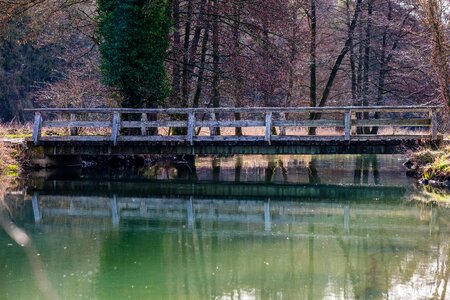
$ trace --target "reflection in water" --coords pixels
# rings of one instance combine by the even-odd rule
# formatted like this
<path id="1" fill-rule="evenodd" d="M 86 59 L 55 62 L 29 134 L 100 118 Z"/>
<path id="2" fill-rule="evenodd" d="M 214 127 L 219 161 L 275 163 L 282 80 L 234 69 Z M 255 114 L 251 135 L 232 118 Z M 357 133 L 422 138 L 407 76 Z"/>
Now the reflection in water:
<path id="1" fill-rule="evenodd" d="M 415 194 L 406 177 L 395 178 L 400 171 L 393 169 L 392 160 L 354 157 L 333 160 L 316 157 L 297 158 L 292 159 L 266 158 L 253 167 L 244 159 L 221 159 L 200 161 L 195 177 L 175 171 L 168 178 L 165 171 L 129 175 L 134 179 L 100 179 L 97 175 L 83 173 L 76 180 L 32 179 L 27 194 L 9 196 L 6 200 L 15 223 L 26 229 L 42 262 L 41 267 L 62 299 L 327 299 L 399 299 L 446 298 L 450 268 L 450 212 L 446 209 L 416 204 L 407 201 Z M 0 232 L 0 299 L 27 299 L 39 297 L 46 299 L 30 274 L 30 266 L 23 248 L 13 243 L 9 235 Z M 353 186 L 355 169 L 360 170 L 360 181 Z M 166 166 L 178 170 L 179 166 Z"/>
<path id="2" fill-rule="evenodd" d="M 6 199 L 0 199 L 0 227 L 6 234 L 10 240 L 14 242 L 16 246 L 22 247 L 25 254 L 30 265 L 30 270 L 34 276 L 35 281 L 38 289 L 46 299 L 54 300 L 59 299 L 59 297 L 54 289 L 47 276 L 44 265 L 39 257 L 40 255 L 36 250 L 28 234 L 21 228 L 20 228 L 11 220 L 10 211 L 4 200 Z M 35 212 L 35 218 L 40 214 Z M 8 246 L 13 246 L 14 244 L 9 243 Z M 9 265 L 5 265 L 6 269 Z"/>
<path id="3" fill-rule="evenodd" d="M 356 158 L 356 166 L 354 170 L 354 184 L 369 184 L 369 175 L 372 170 L 373 180 L 374 184 L 376 185 L 380 184 L 380 179 L 378 170 L 377 155 L 358 155 Z"/>

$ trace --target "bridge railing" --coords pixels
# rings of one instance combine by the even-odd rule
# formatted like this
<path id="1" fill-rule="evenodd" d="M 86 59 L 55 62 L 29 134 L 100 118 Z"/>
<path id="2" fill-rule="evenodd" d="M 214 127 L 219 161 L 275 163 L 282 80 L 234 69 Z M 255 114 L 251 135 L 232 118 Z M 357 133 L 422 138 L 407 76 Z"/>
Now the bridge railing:
<path id="1" fill-rule="evenodd" d="M 35 115 L 32 140 L 36 145 L 43 141 L 82 141 L 111 142 L 115 145 L 119 142 L 183 142 L 192 145 L 196 142 L 233 141 L 264 141 L 269 144 L 273 141 L 320 140 L 340 140 L 349 142 L 353 140 L 390 139 L 438 139 L 438 121 L 437 116 L 440 106 L 381 106 L 377 107 L 327 107 L 313 108 L 309 107 L 269 108 L 185 108 L 151 109 L 103 108 L 88 109 L 76 108 L 52 108 L 30 109 Z M 387 128 L 409 127 L 422 128 L 421 132 L 409 129 L 394 131 L 390 134 L 383 133 L 371 134 L 360 128 Z M 220 136 L 217 129 L 258 128 L 260 132 L 254 131 L 237 135 L 229 132 Z M 307 135 L 306 131 L 300 132 L 298 128 L 334 128 L 330 131 L 315 136 Z M 55 135 L 43 135 L 43 129 L 56 129 L 69 129 L 60 131 Z M 88 135 L 79 129 L 91 129 L 95 133 Z M 279 128 L 279 134 L 275 134 L 275 128 Z M 209 128 L 209 134 L 206 130 L 201 131 L 202 128 Z M 103 129 L 103 133 L 98 130 Z"/>

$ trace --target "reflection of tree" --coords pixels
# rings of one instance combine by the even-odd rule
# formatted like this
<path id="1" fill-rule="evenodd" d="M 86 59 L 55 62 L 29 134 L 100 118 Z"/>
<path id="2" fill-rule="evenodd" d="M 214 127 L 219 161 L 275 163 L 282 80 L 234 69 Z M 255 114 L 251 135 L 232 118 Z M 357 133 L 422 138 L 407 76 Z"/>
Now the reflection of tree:
<path id="1" fill-rule="evenodd" d="M 310 222 L 308 230 L 309 234 L 308 245 L 309 260 L 308 265 L 308 275 L 309 273 L 308 280 L 308 299 L 314 299 L 314 275 L 315 277 L 314 268 L 314 235 L 315 231 L 314 224 Z"/>
<path id="2" fill-rule="evenodd" d="M 372 171 L 374 183 L 378 185 L 380 181 L 378 167 L 377 155 L 358 155 L 355 162 L 354 177 L 354 184 L 369 184 L 370 171 Z"/>
<path id="3" fill-rule="evenodd" d="M 144 173 L 144 177 L 152 179 L 160 179 L 169 180 L 173 179 L 192 180 L 198 180 L 197 172 L 195 164 L 174 162 L 161 162 L 148 167 Z"/>
<path id="4" fill-rule="evenodd" d="M 217 181 L 216 182 L 220 180 L 220 171 L 221 169 L 220 160 L 219 158 L 215 158 L 211 161 L 212 173 L 212 177 L 213 181 Z"/>
<path id="5" fill-rule="evenodd" d="M 115 299 L 127 299 L 130 294 L 130 289 L 134 289 L 133 294 L 149 299 L 151 295 L 155 295 L 162 299 L 166 299 L 170 298 L 170 292 L 167 286 L 166 269 L 164 256 L 163 239 L 163 235 L 159 234 L 143 233 L 138 234 L 128 231 L 112 232 L 104 239 L 102 248 L 100 254 L 100 263 L 97 284 L 98 299 L 110 299 L 113 290 Z M 136 290 L 141 292 L 136 294 Z"/>
<path id="6" fill-rule="evenodd" d="M 284 166 L 284 162 L 280 159 L 276 160 L 272 157 L 270 157 L 268 161 L 268 163 L 267 167 L 265 171 L 265 182 L 272 182 L 275 177 L 276 171 L 279 168 L 281 171 L 282 176 L 284 181 L 287 182 L 288 180 L 288 174 L 287 170 Z"/>
<path id="7" fill-rule="evenodd" d="M 241 156 L 237 156 L 236 158 L 235 165 L 235 177 L 234 181 L 236 182 L 240 182 L 241 178 L 242 168 L 242 158 Z"/>
<path id="8" fill-rule="evenodd" d="M 311 160 L 308 163 L 308 168 L 307 166 L 309 182 L 311 184 L 320 184 L 321 181 L 317 170 L 317 159 L 313 156 Z"/>

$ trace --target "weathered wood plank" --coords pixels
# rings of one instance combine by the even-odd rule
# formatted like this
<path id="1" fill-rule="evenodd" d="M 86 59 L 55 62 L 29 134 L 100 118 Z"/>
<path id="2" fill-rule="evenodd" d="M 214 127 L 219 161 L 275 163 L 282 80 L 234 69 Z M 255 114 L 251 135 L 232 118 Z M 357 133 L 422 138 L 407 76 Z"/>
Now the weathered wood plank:
<path id="1" fill-rule="evenodd" d="M 372 119 L 356 120 L 352 120 L 352 125 L 355 126 L 363 127 L 380 126 L 419 126 L 423 127 L 432 125 L 431 124 L 431 120 L 428 118 L 413 118 L 409 119 Z"/>
<path id="2" fill-rule="evenodd" d="M 119 112 L 114 112 L 112 124 L 112 131 L 111 140 L 112 140 L 114 145 L 117 145 L 117 140 L 119 135 L 120 127 L 121 117 Z"/>
<path id="3" fill-rule="evenodd" d="M 374 140 L 382 142 L 382 141 L 403 140 L 429 140 L 431 135 L 425 134 L 397 135 L 366 135 L 362 134 L 360 135 L 353 135 L 352 137 L 352 141 L 362 141 L 369 140 L 374 141 Z"/>
<path id="4" fill-rule="evenodd" d="M 39 141 L 46 142 L 107 142 L 111 141 L 111 136 L 42 136 Z"/>
<path id="5" fill-rule="evenodd" d="M 193 145 L 193 139 L 195 127 L 194 125 L 195 123 L 195 114 L 194 112 L 190 112 L 188 116 L 188 123 L 187 134 L 187 138 L 190 143 L 190 145 Z"/>
<path id="6" fill-rule="evenodd" d="M 195 122 L 195 127 L 264 127 L 266 122 L 262 121 L 254 121 L 250 120 L 246 121 L 244 120 L 240 120 L 242 121 L 199 121 Z"/>
<path id="7" fill-rule="evenodd" d="M 78 127 L 75 127 L 69 126 L 70 134 L 71 136 L 75 136 L 78 135 Z M 76 122 L 76 115 L 72 113 L 71 115 L 70 113 L 70 119 L 72 125 L 72 122 Z"/>
<path id="8" fill-rule="evenodd" d="M 430 112 L 431 116 L 431 136 L 432 140 L 437 140 L 438 138 L 438 123 L 437 116 L 436 112 L 432 111 Z"/>
<path id="9" fill-rule="evenodd" d="M 347 111 L 345 115 L 345 130 L 344 128 L 345 136 L 345 140 L 349 142 L 350 142 L 351 136 L 351 111 Z"/>
<path id="10" fill-rule="evenodd" d="M 344 127 L 344 121 L 342 120 L 328 120 L 324 119 L 322 120 L 300 120 L 278 121 L 274 121 L 272 122 L 272 126 L 281 127 Z"/>
<path id="11" fill-rule="evenodd" d="M 148 121 L 148 115 L 146 113 L 142 113 L 141 118 L 140 127 L 141 131 L 141 135 L 144 136 L 148 135 L 147 134 L 147 128 L 144 124 Z M 122 126 L 124 126 L 123 123 L 125 122 L 122 122 Z"/>
<path id="12" fill-rule="evenodd" d="M 264 141 L 266 137 L 260 136 L 195 136 L 193 141 L 204 142 L 228 142 L 226 141 L 233 142 L 249 142 Z"/>
<path id="13" fill-rule="evenodd" d="M 287 135 L 283 136 L 277 135 L 279 136 L 272 136 L 271 140 L 274 141 L 292 142 L 301 141 L 312 141 L 316 142 L 331 141 L 342 141 L 344 140 L 344 136 L 337 136 L 339 135 L 331 136 L 321 136 L 295 135 Z"/>
<path id="14" fill-rule="evenodd" d="M 66 127 L 72 128 L 76 127 L 93 128 L 107 128 L 112 126 L 112 122 L 104 121 L 44 121 L 42 125 L 44 126 L 42 127 L 53 128 L 68 128 Z"/>
<path id="15" fill-rule="evenodd" d="M 421 112 L 426 113 L 431 109 L 437 111 L 443 108 L 442 106 L 369 106 L 365 107 L 357 106 L 348 106 L 344 107 L 286 107 L 250 107 L 236 108 L 232 107 L 216 108 L 179 108 L 157 109 L 142 109 L 120 108 L 95 108 L 91 109 L 75 108 L 52 108 L 30 109 L 25 109 L 25 111 L 47 113 L 87 113 L 110 114 L 117 112 L 125 114 L 140 114 L 144 113 L 153 114 L 188 114 L 189 112 L 202 113 L 235 113 L 265 113 L 269 112 L 286 113 L 308 113 L 312 112 L 333 113 L 345 113 L 345 111 L 351 110 L 355 112 Z"/>
<path id="16" fill-rule="evenodd" d="M 268 113 L 266 113 L 265 120 L 265 140 L 270 146 L 271 142 L 271 138 L 272 120 L 272 113 L 270 112 Z"/>
<path id="17" fill-rule="evenodd" d="M 39 141 L 39 140 L 41 137 L 41 132 L 43 120 L 42 116 L 40 112 L 35 112 L 35 117 L 33 129 L 32 139 L 35 145 L 38 145 Z"/>
<path id="18" fill-rule="evenodd" d="M 184 142 L 188 141 L 187 137 L 185 136 L 162 136 L 158 135 L 152 136 L 123 136 L 123 135 L 118 137 L 117 141 L 120 142 Z"/>
<path id="19" fill-rule="evenodd" d="M 177 127 L 187 127 L 187 122 L 185 121 L 166 121 L 160 120 L 162 121 L 144 121 L 146 122 L 138 121 L 122 121 L 121 127 L 124 128 L 140 128 L 144 127 L 146 128 L 150 128 Z"/>

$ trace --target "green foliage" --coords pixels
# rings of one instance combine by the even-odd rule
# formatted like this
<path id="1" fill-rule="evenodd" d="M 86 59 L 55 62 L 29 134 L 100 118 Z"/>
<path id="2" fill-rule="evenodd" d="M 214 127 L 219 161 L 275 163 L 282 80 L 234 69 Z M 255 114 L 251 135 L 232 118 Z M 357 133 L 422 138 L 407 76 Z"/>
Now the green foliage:
<path id="1" fill-rule="evenodd" d="M 102 57 L 102 71 L 104 75 L 104 80 L 107 85 L 118 88 L 122 93 L 124 98 L 122 106 L 138 108 L 143 107 L 157 107 L 158 101 L 162 102 L 168 94 L 168 86 L 164 63 L 168 42 L 168 34 L 171 26 L 170 7 L 170 1 L 166 0 L 98 0 L 100 45 L 99 49 Z"/>

